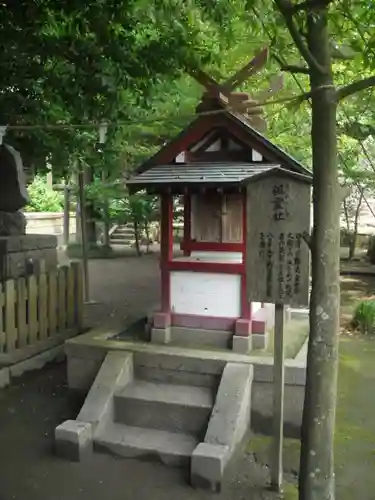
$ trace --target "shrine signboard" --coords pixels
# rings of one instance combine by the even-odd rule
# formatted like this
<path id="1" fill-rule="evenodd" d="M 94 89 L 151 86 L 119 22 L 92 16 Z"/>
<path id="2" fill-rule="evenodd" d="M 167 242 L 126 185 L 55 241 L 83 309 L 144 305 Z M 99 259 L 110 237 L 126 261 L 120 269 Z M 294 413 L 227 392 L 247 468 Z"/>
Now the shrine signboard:
<path id="1" fill-rule="evenodd" d="M 309 250 L 303 236 L 310 233 L 310 179 L 304 176 L 298 176 L 284 172 L 275 172 L 266 177 L 262 177 L 247 185 L 247 252 L 246 263 L 248 300 L 269 303 L 278 303 L 294 306 L 307 306 L 309 299 Z"/>

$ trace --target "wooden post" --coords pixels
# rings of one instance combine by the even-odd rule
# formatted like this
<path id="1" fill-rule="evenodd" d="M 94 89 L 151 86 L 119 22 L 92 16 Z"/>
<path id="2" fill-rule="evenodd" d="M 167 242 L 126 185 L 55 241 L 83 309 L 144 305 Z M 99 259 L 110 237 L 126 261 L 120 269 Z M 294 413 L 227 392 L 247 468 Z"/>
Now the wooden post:
<path id="1" fill-rule="evenodd" d="M 21 277 L 16 280 L 17 306 L 17 322 L 18 344 L 18 348 L 22 348 L 26 346 L 28 342 L 28 329 L 26 309 L 27 299 L 27 293 L 26 282 L 25 278 Z"/>
<path id="2" fill-rule="evenodd" d="M 27 279 L 27 299 L 28 297 L 27 306 L 27 318 L 29 331 L 28 338 L 30 344 L 34 344 L 39 339 L 38 310 L 38 291 L 37 280 L 35 275 L 30 275 Z"/>
<path id="3" fill-rule="evenodd" d="M 55 334 L 57 330 L 57 275 L 56 271 L 50 271 L 47 278 L 48 282 L 48 335 L 51 336 Z"/>
<path id="4" fill-rule="evenodd" d="M 80 208 L 81 230 L 81 236 L 82 258 L 84 278 L 84 299 L 86 303 L 90 301 L 89 281 L 88 258 L 86 217 L 85 204 L 84 174 L 80 169 L 78 174 L 79 188 L 79 204 Z"/>
<path id="5" fill-rule="evenodd" d="M 46 182 L 49 189 L 53 189 L 53 174 L 51 170 L 47 173 L 46 178 Z"/>
<path id="6" fill-rule="evenodd" d="M 69 187 L 67 183 L 67 181 L 65 181 L 64 188 L 63 187 L 64 195 L 64 221 L 63 234 L 64 244 L 66 247 L 69 243 L 70 231 L 70 221 L 69 217 L 70 213 L 70 192 Z"/>
<path id="7" fill-rule="evenodd" d="M 189 192 L 184 195 L 184 234 L 183 241 L 186 246 L 183 253 L 185 257 L 191 255 L 190 247 L 191 237 L 191 217 L 192 219 L 191 210 L 192 210 L 191 195 Z"/>
<path id="8" fill-rule="evenodd" d="M 6 350 L 7 352 L 11 352 L 16 349 L 17 339 L 17 333 L 15 321 L 15 314 L 14 310 L 16 301 L 16 297 L 15 284 L 14 280 L 9 280 L 4 283 L 5 299 L 5 318 Z"/>
<path id="9" fill-rule="evenodd" d="M 0 352 L 4 351 L 5 342 L 6 338 L 5 335 L 5 331 L 3 317 L 3 310 L 5 303 L 5 297 L 3 291 L 3 286 L 0 282 Z"/>
<path id="10" fill-rule="evenodd" d="M 284 305 L 281 303 L 276 303 L 275 308 L 274 348 L 273 385 L 273 437 L 272 452 L 271 475 L 271 487 L 274 491 L 281 492 L 283 479 L 283 441 L 284 387 L 284 376 L 285 372 L 284 367 Z"/>
<path id="11" fill-rule="evenodd" d="M 110 237 L 109 233 L 110 229 L 109 212 L 109 206 L 108 201 L 109 200 L 105 199 L 104 208 L 103 212 L 104 212 L 103 236 L 103 242 L 104 246 L 109 247 L 110 247 Z M 103 169 L 102 176 L 102 180 L 104 186 L 107 178 L 107 172 Z"/>

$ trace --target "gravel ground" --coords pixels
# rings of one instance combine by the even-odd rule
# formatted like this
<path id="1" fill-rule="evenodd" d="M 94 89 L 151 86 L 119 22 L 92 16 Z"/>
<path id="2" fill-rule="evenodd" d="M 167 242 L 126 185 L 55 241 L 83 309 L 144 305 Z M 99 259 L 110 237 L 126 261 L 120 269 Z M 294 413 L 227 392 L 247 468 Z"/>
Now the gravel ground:
<path id="1" fill-rule="evenodd" d="M 66 384 L 65 363 L 50 365 L 41 370 L 26 374 L 0 393 L 0 500 L 104 500 L 144 499 L 163 500 L 195 500 L 212 498 L 211 494 L 194 490 L 187 485 L 186 471 L 166 467 L 157 463 L 150 463 L 134 460 L 124 460 L 101 454 L 95 454 L 85 463 L 70 463 L 53 456 L 53 431 L 56 425 L 69 418 L 75 418 L 82 403 L 81 398 L 69 391 Z M 87 305 L 86 318 L 89 324 L 126 322 L 142 314 L 157 303 L 159 294 L 158 265 L 158 256 L 154 254 L 140 258 L 132 257 L 109 260 L 98 260 L 90 262 L 91 282 L 91 298 L 97 300 L 97 304 Z M 245 453 L 232 465 L 228 475 L 228 480 L 221 494 L 213 497 L 219 499 L 274 500 L 277 496 L 267 490 L 269 471 L 265 465 L 256 461 L 254 455 Z"/>

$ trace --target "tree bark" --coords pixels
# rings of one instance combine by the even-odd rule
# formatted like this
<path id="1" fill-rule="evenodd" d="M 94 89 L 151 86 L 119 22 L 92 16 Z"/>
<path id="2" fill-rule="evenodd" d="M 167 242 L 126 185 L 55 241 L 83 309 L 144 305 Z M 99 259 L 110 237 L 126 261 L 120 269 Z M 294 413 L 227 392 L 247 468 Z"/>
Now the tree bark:
<path id="1" fill-rule="evenodd" d="M 105 199 L 103 210 L 103 242 L 104 246 L 109 248 L 110 246 L 110 237 L 109 233 L 110 229 L 110 221 L 109 206 L 108 199 Z M 108 176 L 106 170 L 103 170 L 102 175 L 102 181 L 104 185 L 107 181 Z"/>
<path id="2" fill-rule="evenodd" d="M 308 47 L 314 59 L 324 71 L 320 71 L 315 67 L 310 67 L 310 74 L 312 109 L 313 192 L 314 212 L 314 228 L 312 242 L 312 288 L 310 308 L 310 331 L 307 364 L 307 375 L 302 430 L 302 445 L 299 484 L 299 500 L 335 500 L 334 459 L 334 435 L 337 386 L 339 313 L 340 300 L 339 287 L 339 261 L 340 239 L 339 223 L 340 207 L 340 189 L 338 179 L 336 121 L 337 95 L 333 83 L 326 7 L 308 14 Z"/>
<path id="3" fill-rule="evenodd" d="M 95 216 L 95 210 L 92 202 L 88 200 L 86 203 L 85 207 L 82 207 L 82 210 L 85 210 L 86 220 L 86 230 L 88 245 L 96 245 L 97 241 L 96 227 Z M 92 169 L 88 166 L 84 166 L 84 180 L 86 187 L 93 183 L 94 177 Z"/>
<path id="4" fill-rule="evenodd" d="M 141 256 L 142 255 L 140 242 L 140 237 L 139 224 L 138 222 L 134 217 L 133 222 L 134 232 L 135 238 L 135 242 L 136 252 L 138 256 Z"/>
<path id="5" fill-rule="evenodd" d="M 364 191 L 363 189 L 359 188 L 359 195 L 358 202 L 355 213 L 354 218 L 354 223 L 353 234 L 352 234 L 350 239 L 349 254 L 349 260 L 351 260 L 355 257 L 355 253 L 357 241 L 358 233 L 358 227 L 360 211 L 363 199 Z"/>

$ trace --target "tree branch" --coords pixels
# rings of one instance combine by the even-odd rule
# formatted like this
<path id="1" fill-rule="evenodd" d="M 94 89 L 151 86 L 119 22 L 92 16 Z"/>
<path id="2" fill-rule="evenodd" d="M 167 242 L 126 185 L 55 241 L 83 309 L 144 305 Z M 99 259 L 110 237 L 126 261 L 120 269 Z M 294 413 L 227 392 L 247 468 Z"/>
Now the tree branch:
<path id="1" fill-rule="evenodd" d="M 326 72 L 324 68 L 320 66 L 305 44 L 304 40 L 298 30 L 293 18 L 293 9 L 295 6 L 288 0 L 274 0 L 277 7 L 280 12 L 285 20 L 286 25 L 295 44 L 302 56 L 304 58 L 310 69 L 312 69 L 322 74 Z"/>
<path id="2" fill-rule="evenodd" d="M 348 85 L 341 87 L 337 90 L 338 101 L 342 100 L 348 97 L 353 94 L 371 87 L 375 86 L 375 74 L 373 76 L 359 80 Z"/>
<path id="3" fill-rule="evenodd" d="M 281 71 L 287 72 L 295 74 L 298 73 L 305 74 L 309 74 L 310 72 L 309 68 L 304 66 L 292 65 L 287 64 L 282 61 L 278 56 L 274 54 L 273 57 L 278 64 L 279 64 Z"/>
<path id="4" fill-rule="evenodd" d="M 333 2 L 333 0 L 307 0 L 296 4 L 291 5 L 290 7 L 290 11 L 293 15 L 294 14 L 302 10 L 308 11 L 309 10 L 318 9 L 323 7 L 327 7 L 329 4 Z"/>
<path id="5" fill-rule="evenodd" d="M 280 67 L 281 71 L 296 74 L 304 74 L 308 75 L 311 73 L 310 72 L 309 68 L 296 65 L 280 65 Z"/>

